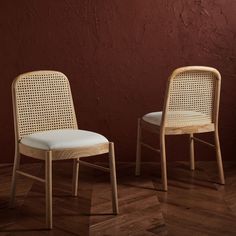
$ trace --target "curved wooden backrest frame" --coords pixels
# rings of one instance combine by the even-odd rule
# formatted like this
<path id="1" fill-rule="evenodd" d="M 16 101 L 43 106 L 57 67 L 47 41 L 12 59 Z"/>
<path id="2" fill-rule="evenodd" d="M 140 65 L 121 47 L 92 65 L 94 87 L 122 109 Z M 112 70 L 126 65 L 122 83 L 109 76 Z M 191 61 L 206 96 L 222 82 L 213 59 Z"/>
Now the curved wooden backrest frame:
<path id="1" fill-rule="evenodd" d="M 218 119 L 219 107 L 220 95 L 221 77 L 219 72 L 215 69 L 210 67 L 196 66 L 190 66 L 186 67 L 175 69 L 169 78 L 167 83 L 162 120 L 162 127 L 181 126 L 189 126 L 204 124 L 215 124 L 216 128 L 218 125 Z M 187 116 L 189 119 L 182 119 L 182 114 Z"/>
<path id="2" fill-rule="evenodd" d="M 18 143 L 22 136 L 30 134 L 35 132 L 56 129 L 77 129 L 77 122 L 73 102 L 69 81 L 63 73 L 55 71 L 34 71 L 19 75 L 12 83 L 12 94 L 14 118 L 15 134 L 16 140 Z"/>

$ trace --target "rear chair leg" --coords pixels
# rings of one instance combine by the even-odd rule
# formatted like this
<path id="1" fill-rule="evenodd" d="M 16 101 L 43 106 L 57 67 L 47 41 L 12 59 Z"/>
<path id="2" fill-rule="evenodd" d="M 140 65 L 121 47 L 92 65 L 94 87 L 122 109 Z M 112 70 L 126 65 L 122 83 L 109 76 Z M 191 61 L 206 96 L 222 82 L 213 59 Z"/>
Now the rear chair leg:
<path id="1" fill-rule="evenodd" d="M 194 149 L 194 141 L 193 136 L 194 138 L 193 134 L 190 134 L 190 138 L 189 136 L 190 142 L 190 170 L 195 170 L 195 164 Z"/>
<path id="2" fill-rule="evenodd" d="M 73 196 L 77 196 L 78 194 L 78 185 L 79 165 L 78 159 L 74 159 L 73 168 L 73 172 L 72 187 L 72 194 Z"/>
<path id="3" fill-rule="evenodd" d="M 136 157 L 136 164 L 135 175 L 138 176 L 140 175 L 140 171 L 141 159 L 141 121 L 142 120 L 138 119 L 137 135 L 137 142 Z"/>

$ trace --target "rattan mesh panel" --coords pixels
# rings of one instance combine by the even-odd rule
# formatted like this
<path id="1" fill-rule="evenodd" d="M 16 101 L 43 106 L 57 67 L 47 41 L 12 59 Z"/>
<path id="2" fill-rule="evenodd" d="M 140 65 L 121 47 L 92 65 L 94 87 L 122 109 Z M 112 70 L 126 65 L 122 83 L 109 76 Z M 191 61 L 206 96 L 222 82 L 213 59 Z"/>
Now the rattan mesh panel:
<path id="1" fill-rule="evenodd" d="M 215 93 L 216 79 L 215 75 L 211 72 L 201 71 L 187 71 L 179 74 L 174 78 L 170 81 L 169 90 L 169 103 L 167 109 L 167 113 L 166 126 L 172 127 L 187 126 L 206 124 L 212 123 L 213 119 L 213 114 Z"/>
<path id="2" fill-rule="evenodd" d="M 15 84 L 15 92 L 18 133 L 19 137 L 39 131 L 58 129 L 76 128 L 77 127 L 70 87 L 68 80 L 61 72 L 41 72 L 29 73 L 19 76 Z"/>

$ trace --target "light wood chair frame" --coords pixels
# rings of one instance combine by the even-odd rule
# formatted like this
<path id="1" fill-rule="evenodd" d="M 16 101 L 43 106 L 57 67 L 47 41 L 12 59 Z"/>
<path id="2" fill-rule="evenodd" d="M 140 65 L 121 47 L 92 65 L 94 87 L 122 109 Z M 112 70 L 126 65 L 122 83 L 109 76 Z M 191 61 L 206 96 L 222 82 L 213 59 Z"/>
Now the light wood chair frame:
<path id="1" fill-rule="evenodd" d="M 45 187 L 46 213 L 46 227 L 51 230 L 53 226 L 52 207 L 52 162 L 56 160 L 74 159 L 73 168 L 72 195 L 77 197 L 78 191 L 79 164 L 81 164 L 93 168 L 110 173 L 111 186 L 112 192 L 112 202 L 113 214 L 118 214 L 119 210 L 118 209 L 117 182 L 116 178 L 115 155 L 113 142 L 106 143 L 84 148 L 71 148 L 67 149 L 45 150 L 30 147 L 25 145 L 20 142 L 25 131 L 22 131 L 18 124 L 20 115 L 21 115 L 18 106 L 19 101 L 17 100 L 16 91 L 18 81 L 23 78 L 30 78 L 39 76 L 49 77 L 54 75 L 59 76 L 66 80 L 68 84 L 70 105 L 72 110 L 72 116 L 71 128 L 78 129 L 72 96 L 68 79 L 65 75 L 60 72 L 54 71 L 33 71 L 18 76 L 12 83 L 12 95 L 14 119 L 15 139 L 15 154 L 11 188 L 10 203 L 10 207 L 14 207 L 16 191 L 16 184 L 17 176 L 21 175 L 43 183 L 44 183 Z M 20 170 L 20 158 L 21 154 L 44 161 L 45 165 L 45 178 L 41 178 L 30 174 Z M 108 153 L 109 155 L 109 168 L 108 168 L 94 164 L 80 160 L 83 157 L 98 155 Z M 29 126 L 26 133 L 28 134 L 33 133 Z M 60 129 L 60 125 L 58 125 L 57 129 Z M 48 127 L 49 131 L 50 127 Z"/>
<path id="2" fill-rule="evenodd" d="M 219 71 L 214 68 L 202 66 L 187 66 L 174 70 L 168 80 L 167 85 L 161 122 L 160 126 L 151 123 L 146 121 L 142 118 L 138 119 L 137 138 L 136 161 L 136 167 L 135 172 L 136 176 L 140 175 L 141 155 L 141 148 L 142 146 L 150 149 L 156 152 L 160 153 L 161 159 L 161 175 L 163 190 L 168 191 L 167 178 L 166 149 L 165 146 L 165 135 L 176 135 L 189 134 L 190 160 L 190 169 L 193 170 L 195 169 L 194 144 L 195 141 L 209 146 L 215 149 L 218 168 L 219 176 L 219 184 L 225 184 L 223 165 L 222 161 L 220 145 L 218 127 L 218 119 L 220 98 L 221 78 Z M 178 127 L 169 127 L 167 124 L 167 115 L 170 98 L 170 88 L 172 81 L 176 79 L 179 74 L 183 73 L 194 72 L 192 71 L 203 72 L 208 72 L 213 74 L 215 79 L 213 106 L 212 117 L 212 122 L 208 124 L 201 125 L 197 125 Z M 159 134 L 160 140 L 160 148 L 158 149 L 146 143 L 142 139 L 142 130 L 146 130 L 153 133 Z M 205 133 L 207 132 L 213 132 L 215 144 L 210 143 L 194 136 L 194 134 L 201 133 Z"/>

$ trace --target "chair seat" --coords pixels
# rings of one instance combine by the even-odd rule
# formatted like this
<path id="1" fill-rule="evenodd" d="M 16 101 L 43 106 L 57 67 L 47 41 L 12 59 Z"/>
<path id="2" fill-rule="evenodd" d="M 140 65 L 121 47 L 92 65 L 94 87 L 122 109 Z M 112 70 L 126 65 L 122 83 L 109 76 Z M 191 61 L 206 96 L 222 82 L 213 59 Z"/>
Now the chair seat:
<path id="1" fill-rule="evenodd" d="M 61 129 L 59 130 L 54 130 L 38 132 L 22 137 L 21 142 L 23 144 L 30 147 L 45 150 L 57 150 L 64 149 L 83 148 L 90 147 L 101 144 L 108 143 L 109 141 L 103 136 L 94 132 L 83 130 L 65 129 Z"/>
<path id="2" fill-rule="evenodd" d="M 152 124 L 160 126 L 162 117 L 162 112 L 153 112 L 146 114 L 141 118 L 145 121 Z"/>
<path id="3" fill-rule="evenodd" d="M 168 118 L 166 122 L 166 126 L 169 127 L 180 127 L 204 125 L 211 124 L 212 122 L 209 116 L 200 112 L 190 111 L 172 111 L 167 113 Z M 146 114 L 141 118 L 145 121 L 152 124 L 159 126 L 161 125 L 162 113 L 163 112 L 152 112 L 147 114 Z"/>

